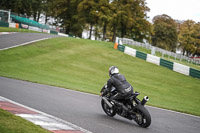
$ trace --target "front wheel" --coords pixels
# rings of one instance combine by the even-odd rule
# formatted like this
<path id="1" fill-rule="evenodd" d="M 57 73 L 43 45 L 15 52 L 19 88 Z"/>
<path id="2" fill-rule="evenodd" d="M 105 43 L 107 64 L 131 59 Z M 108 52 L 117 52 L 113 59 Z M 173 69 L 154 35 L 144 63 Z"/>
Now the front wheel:
<path id="1" fill-rule="evenodd" d="M 107 105 L 103 99 L 102 98 L 101 103 L 102 107 L 104 111 L 108 116 L 112 117 L 116 115 L 116 112 L 112 109 L 114 108 L 111 108 Z"/>
<path id="2" fill-rule="evenodd" d="M 140 104 L 139 103 L 136 107 L 136 120 L 135 120 L 138 125 L 145 128 L 149 127 L 151 123 L 151 117 L 148 111 L 145 107 Z"/>

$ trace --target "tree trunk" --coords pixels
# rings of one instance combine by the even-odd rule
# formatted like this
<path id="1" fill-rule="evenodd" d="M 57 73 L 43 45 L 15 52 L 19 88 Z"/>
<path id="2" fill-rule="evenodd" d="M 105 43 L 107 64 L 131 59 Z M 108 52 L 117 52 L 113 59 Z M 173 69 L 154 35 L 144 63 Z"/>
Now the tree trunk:
<path id="1" fill-rule="evenodd" d="M 120 25 L 122 26 L 121 33 L 121 37 L 123 38 L 126 34 L 126 29 L 124 25 L 125 24 Z"/>
<path id="2" fill-rule="evenodd" d="M 37 22 L 39 22 L 40 14 L 41 14 L 39 10 L 37 16 Z"/>
<path id="3" fill-rule="evenodd" d="M 66 25 L 66 28 L 65 33 L 68 34 L 70 33 L 70 25 L 68 25 L 70 24 Z"/>
<path id="4" fill-rule="evenodd" d="M 105 41 L 106 37 L 107 24 L 108 23 L 104 23 L 103 30 L 103 41 Z"/>
<path id="5" fill-rule="evenodd" d="M 114 25 L 113 33 L 112 42 L 115 42 L 116 38 L 116 31 L 117 27 L 115 26 Z"/>
<path id="6" fill-rule="evenodd" d="M 33 15 L 34 21 L 36 21 L 37 13 L 38 12 L 34 12 Z"/>
<path id="7" fill-rule="evenodd" d="M 47 14 L 45 16 L 45 24 L 47 24 L 48 19 L 49 21 Z"/>
<path id="8" fill-rule="evenodd" d="M 95 27 L 95 40 L 97 40 L 98 33 L 98 29 L 96 25 Z"/>
<path id="9" fill-rule="evenodd" d="M 90 31 L 88 40 L 89 39 L 91 39 L 92 33 L 93 24 L 91 22 L 90 27 Z"/>
<path id="10" fill-rule="evenodd" d="M 185 48 L 183 48 L 183 57 L 185 54 Z"/>

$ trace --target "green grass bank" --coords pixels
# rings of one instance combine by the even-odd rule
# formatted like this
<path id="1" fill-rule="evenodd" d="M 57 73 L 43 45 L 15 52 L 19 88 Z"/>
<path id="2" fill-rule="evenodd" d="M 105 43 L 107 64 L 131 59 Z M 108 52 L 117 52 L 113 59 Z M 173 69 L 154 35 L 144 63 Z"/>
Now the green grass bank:
<path id="1" fill-rule="evenodd" d="M 0 133 L 49 133 L 51 132 L 44 129 L 39 126 L 37 126 L 30 122 L 25 120 L 20 117 L 14 115 L 8 112 L 1 109 L 0 110 Z"/>
<path id="2" fill-rule="evenodd" d="M 4 27 L 0 27 L 0 32 L 23 32 L 36 33 L 42 33 L 40 32 L 34 31 L 26 29 L 18 28 L 12 28 Z"/>
<path id="3" fill-rule="evenodd" d="M 134 87 L 134 91 L 137 91 L 141 93 L 139 98 L 142 99 L 147 94 L 150 98 L 149 105 L 165 108 L 173 110 L 192 114 L 200 116 L 200 108 L 199 104 L 200 100 L 200 80 L 195 78 L 174 72 L 166 68 L 152 64 L 138 58 L 135 58 L 113 49 L 113 44 L 104 42 L 70 38 L 53 38 L 55 39 L 46 40 L 31 44 L 3 51 L 0 51 L 0 76 L 3 76 L 45 84 L 62 87 L 75 90 L 98 94 L 103 85 L 109 77 L 108 74 L 108 68 L 112 65 L 117 65 L 120 71 Z"/>

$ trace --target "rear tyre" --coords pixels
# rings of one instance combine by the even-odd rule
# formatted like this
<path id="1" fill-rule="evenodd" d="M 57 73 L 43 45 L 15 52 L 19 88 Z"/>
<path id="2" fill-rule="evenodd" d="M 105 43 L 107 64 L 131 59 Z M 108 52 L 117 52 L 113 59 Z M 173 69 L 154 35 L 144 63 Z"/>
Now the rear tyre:
<path id="1" fill-rule="evenodd" d="M 137 111 L 136 112 L 136 120 L 135 120 L 138 125 L 144 128 L 146 128 L 150 126 L 151 122 L 151 117 L 148 111 L 145 107 L 140 104 L 139 103 L 136 107 Z"/>
<path id="2" fill-rule="evenodd" d="M 102 98 L 101 104 L 104 111 L 108 116 L 112 117 L 116 115 L 116 113 L 113 108 L 111 108 L 107 105 L 103 99 Z"/>

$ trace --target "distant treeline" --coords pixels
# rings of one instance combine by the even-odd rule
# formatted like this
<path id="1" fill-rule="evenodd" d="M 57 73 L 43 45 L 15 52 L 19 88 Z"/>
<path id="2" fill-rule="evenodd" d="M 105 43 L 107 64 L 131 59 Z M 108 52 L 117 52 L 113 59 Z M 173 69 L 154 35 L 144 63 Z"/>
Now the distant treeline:
<path id="1" fill-rule="evenodd" d="M 116 37 L 123 37 L 132 39 L 136 41 L 142 42 L 145 40 L 154 45 L 171 51 L 175 51 L 177 47 L 183 48 L 183 53 L 189 55 L 200 55 L 200 24 L 193 21 L 192 20 L 182 21 L 173 20 L 170 16 L 164 14 L 159 16 L 155 16 L 153 20 L 153 24 L 149 22 L 147 14 L 150 10 L 147 6 L 146 0 L 0 0 L 0 9 L 10 10 L 13 12 L 24 15 L 28 17 L 33 17 L 35 21 L 39 21 L 41 14 L 45 14 L 45 23 L 47 23 L 50 17 L 55 19 L 54 25 L 62 27 L 66 34 L 71 34 L 76 36 L 81 37 L 84 29 L 90 31 L 88 39 L 91 39 L 92 33 L 95 35 L 95 39 L 100 38 L 103 40 L 115 41 Z"/>

